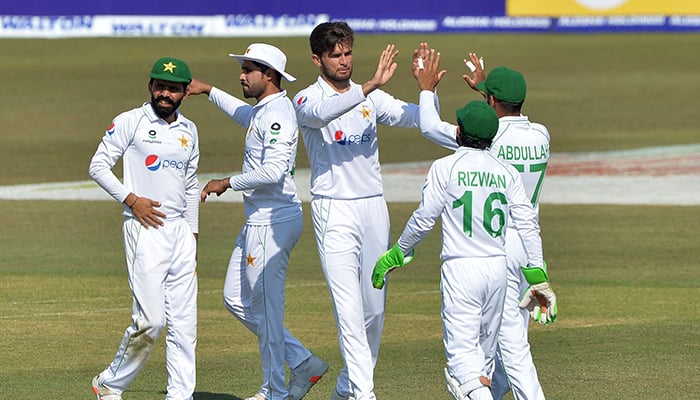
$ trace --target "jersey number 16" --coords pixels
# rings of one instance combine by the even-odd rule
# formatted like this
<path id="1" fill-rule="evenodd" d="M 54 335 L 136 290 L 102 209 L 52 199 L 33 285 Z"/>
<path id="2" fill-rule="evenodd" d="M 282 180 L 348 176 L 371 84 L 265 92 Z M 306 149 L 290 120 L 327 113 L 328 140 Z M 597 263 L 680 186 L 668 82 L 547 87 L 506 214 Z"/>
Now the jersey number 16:
<path id="1" fill-rule="evenodd" d="M 494 238 L 502 235 L 504 226 L 506 222 L 506 215 L 504 210 L 498 206 L 507 204 L 507 200 L 504 194 L 499 192 L 493 192 L 487 198 L 483 206 L 483 228 Z M 452 208 L 456 209 L 460 207 L 464 207 L 463 216 L 463 230 L 468 237 L 472 237 L 473 231 L 473 218 L 472 214 L 473 202 L 473 195 L 472 191 L 465 191 L 459 199 L 453 201 Z"/>

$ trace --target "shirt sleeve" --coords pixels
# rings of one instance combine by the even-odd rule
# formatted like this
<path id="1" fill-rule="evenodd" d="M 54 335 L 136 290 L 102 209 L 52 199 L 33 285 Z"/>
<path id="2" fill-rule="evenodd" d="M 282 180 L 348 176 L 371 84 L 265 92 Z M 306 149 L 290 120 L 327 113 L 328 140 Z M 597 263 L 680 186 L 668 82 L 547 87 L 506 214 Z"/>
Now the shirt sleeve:
<path id="1" fill-rule="evenodd" d="M 297 133 L 298 127 L 295 119 L 278 114 L 268 115 L 260 125 L 264 127 L 261 140 L 263 148 L 262 152 L 261 167 L 248 172 L 230 177 L 230 186 L 237 191 L 249 190 L 272 184 L 282 182 L 292 166 L 293 138 Z M 279 124 L 279 129 L 273 133 L 269 127 Z M 294 117 L 291 113 L 289 117 Z"/>
<path id="2" fill-rule="evenodd" d="M 448 149 L 455 150 L 459 147 L 456 141 L 457 126 L 441 120 L 436 104 L 436 96 L 432 91 L 426 90 L 420 92 L 419 108 L 420 106 L 420 128 L 424 137 L 433 142 Z"/>
<path id="3" fill-rule="evenodd" d="M 253 111 L 253 107 L 249 104 L 215 87 L 212 87 L 209 96 L 209 100 L 213 103 L 230 118 L 235 122 L 242 126 L 247 128 L 249 124 L 251 115 Z"/>
<path id="4" fill-rule="evenodd" d="M 445 184 L 440 177 L 439 168 L 438 164 L 434 162 L 429 170 L 422 192 L 422 199 L 420 205 L 414 212 L 408 221 L 398 241 L 399 248 L 407 255 L 433 228 L 444 207 L 446 196 Z"/>
<path id="5" fill-rule="evenodd" d="M 409 128 L 419 128 L 419 107 L 417 104 L 409 103 L 394 97 L 380 89 L 378 89 L 369 94 L 370 99 L 374 103 L 377 110 L 377 122 L 389 126 Z"/>
<path id="6" fill-rule="evenodd" d="M 197 171 L 200 154 L 198 143 L 198 134 L 196 126 L 192 125 L 193 135 L 195 141 L 188 165 L 185 178 L 185 197 L 186 203 L 185 218 L 190 226 L 193 233 L 198 233 L 199 210 L 200 202 L 200 195 Z"/>
<path id="7" fill-rule="evenodd" d="M 133 139 L 129 125 L 124 119 L 117 117 L 112 121 L 112 125 L 108 128 L 91 160 L 89 167 L 89 174 L 96 183 L 111 196 L 121 204 L 131 191 L 116 177 L 112 170 L 117 161 L 121 158 Z"/>
<path id="8" fill-rule="evenodd" d="M 514 180 L 508 193 L 509 203 L 509 210 L 510 216 L 522 240 L 530 266 L 543 266 L 543 252 L 539 226 L 536 212 L 526 194 L 520 175 L 513 169 Z"/>
<path id="9" fill-rule="evenodd" d="M 366 99 L 362 91 L 362 86 L 356 85 L 344 93 L 326 98 L 314 96 L 310 90 L 305 90 L 297 94 L 294 99 L 294 103 L 298 121 L 300 125 L 309 127 L 319 129 L 327 125 L 332 121 L 349 111 Z"/>

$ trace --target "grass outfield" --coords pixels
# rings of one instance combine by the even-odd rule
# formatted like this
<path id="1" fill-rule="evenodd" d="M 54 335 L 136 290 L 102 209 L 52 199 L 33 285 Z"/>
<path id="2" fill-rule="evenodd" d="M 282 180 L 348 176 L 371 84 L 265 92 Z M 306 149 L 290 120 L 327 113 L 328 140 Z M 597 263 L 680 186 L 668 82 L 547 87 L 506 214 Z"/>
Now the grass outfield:
<path id="1" fill-rule="evenodd" d="M 543 205 L 541 213 L 545 250 L 560 303 L 560 318 L 554 326 L 530 328 L 533 353 L 546 394 L 553 399 L 696 399 L 700 389 L 698 362 L 700 351 L 697 335 L 700 324 L 700 269 L 696 268 L 700 255 L 694 222 L 700 218 L 698 207 L 562 206 Z M 0 399 L 66 398 L 70 399 L 90 398 L 90 379 L 111 361 L 123 331 L 129 323 L 130 297 L 125 277 L 118 206 L 108 202 L 0 202 L 5 228 L 0 235 L 4 251 L 0 263 L 0 337 Z M 382 349 L 376 372 L 376 393 L 383 400 L 448 398 L 442 374 L 444 359 L 441 337 L 439 278 L 439 232 L 433 232 L 417 249 L 417 257 L 411 266 L 392 275 Z M 199 256 L 199 326 L 197 399 L 241 399 L 254 393 L 261 378 L 255 338 L 224 309 L 220 295 L 229 253 L 243 215 L 241 204 L 214 203 L 203 206 Z M 309 347 L 332 364 L 329 373 L 306 398 L 327 400 L 341 364 L 329 297 L 320 270 L 312 230 L 307 228 L 294 252 L 288 275 L 287 302 L 287 327 Z M 166 381 L 164 366 L 164 341 L 162 336 L 151 358 L 126 395 L 126 399 L 162 399 Z M 394 238 L 416 205 L 396 202 L 390 205 Z"/>
<path id="2" fill-rule="evenodd" d="M 545 393 L 552 399 L 696 399 L 700 390 L 700 267 L 700 248 L 696 236 L 700 207 L 561 206 L 541 205 L 541 220 L 546 257 L 552 269 L 552 281 L 560 302 L 560 318 L 554 326 L 530 328 L 531 345 Z M 406 100 L 417 100 L 416 84 L 408 72 L 411 51 L 424 39 L 443 53 L 448 75 L 440 88 L 443 118 L 451 121 L 454 109 L 477 97 L 461 80 L 461 60 L 469 50 L 486 56 L 487 68 L 503 64 L 522 70 L 530 83 L 525 113 L 550 127 L 553 152 L 627 149 L 698 142 L 695 98 L 700 82 L 700 34 L 549 35 L 472 34 L 468 35 L 359 36 L 355 45 L 355 79 L 367 80 L 385 43 L 395 42 L 401 51 L 399 70 L 386 90 Z M 0 270 L 0 399 L 91 399 L 90 378 L 110 362 L 129 320 L 131 303 L 124 268 L 119 206 L 112 202 L 60 202 L 0 201 L 2 220 Z M 316 79 L 305 38 L 169 39 L 0 40 L 0 73 L 3 79 L 0 160 L 0 185 L 26 183 L 86 180 L 89 159 L 113 116 L 146 100 L 147 71 L 158 56 L 172 55 L 187 59 L 196 75 L 238 95 L 238 66 L 225 55 L 257 40 L 279 44 L 289 55 L 289 71 L 300 79 L 286 86 L 293 94 Z M 444 385 L 438 281 L 440 234 L 434 231 L 418 248 L 418 257 L 411 266 L 392 275 L 383 343 L 375 380 L 377 396 L 384 400 L 449 398 Z M 210 203 L 201 209 L 198 377 L 196 399 L 238 400 L 254 393 L 261 379 L 255 338 L 225 311 L 220 294 L 231 247 L 244 216 L 241 203 Z M 292 257 L 287 288 L 287 326 L 310 348 L 331 363 L 331 370 L 306 399 L 328 399 L 341 364 L 329 297 L 321 273 L 307 206 L 305 232 Z M 201 172 L 210 173 L 240 169 L 243 133 L 203 97 L 185 102 L 182 110 L 200 126 L 202 155 Z M 416 131 L 383 129 L 380 134 L 382 162 L 430 160 L 445 153 L 436 146 L 426 146 Z M 126 394 L 125 399 L 162 399 L 166 383 L 162 336 L 150 361 Z M 390 204 L 394 240 L 417 204 Z M 298 166 L 308 165 L 302 148 Z"/>
<path id="3" fill-rule="evenodd" d="M 395 43 L 401 52 L 398 58 L 399 69 L 386 89 L 397 97 L 411 101 L 418 101 L 417 85 L 410 73 L 412 51 L 420 41 L 427 41 L 441 52 L 448 73 L 439 89 L 443 119 L 453 121 L 455 109 L 479 97 L 462 81 L 463 59 L 470 50 L 486 57 L 487 69 L 503 64 L 523 71 L 528 81 L 529 91 L 524 111 L 532 120 L 545 122 L 552 134 L 552 152 L 627 149 L 698 142 L 695 99 L 700 82 L 700 53 L 691 50 L 700 47 L 700 34 L 671 34 L 625 34 L 595 35 L 516 34 L 388 35 L 359 35 L 356 40 L 353 78 L 359 82 L 369 79 L 375 68 L 381 49 L 389 42 Z M 174 55 L 189 61 L 195 75 L 237 95 L 242 92 L 238 83 L 239 65 L 226 54 L 243 51 L 252 40 L 272 42 L 285 50 L 289 57 L 288 70 L 299 79 L 285 86 L 292 95 L 315 80 L 319 70 L 311 63 L 307 38 L 292 38 L 84 39 L 46 40 L 0 39 L 0 75 L 3 81 L 3 94 L 0 98 L 2 135 L 0 185 L 10 184 L 82 180 L 87 178 L 87 166 L 101 136 L 116 114 L 139 105 L 147 98 L 147 76 L 153 62 L 161 55 Z M 182 111 L 199 125 L 201 137 L 201 172 L 229 171 L 241 165 L 243 132 L 202 96 L 185 101 Z M 446 153 L 437 146 L 428 146 L 416 131 L 386 128 L 379 134 L 382 162 L 430 160 Z M 306 156 L 297 159 L 301 169 L 307 165 Z"/>

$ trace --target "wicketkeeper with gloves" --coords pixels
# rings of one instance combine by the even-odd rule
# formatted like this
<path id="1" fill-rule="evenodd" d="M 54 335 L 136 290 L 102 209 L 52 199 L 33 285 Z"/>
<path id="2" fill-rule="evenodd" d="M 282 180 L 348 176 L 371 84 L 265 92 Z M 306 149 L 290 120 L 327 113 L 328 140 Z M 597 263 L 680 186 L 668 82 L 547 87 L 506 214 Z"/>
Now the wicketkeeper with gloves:
<path id="1" fill-rule="evenodd" d="M 520 175 L 514 167 L 501 161 L 489 154 L 489 149 L 498 128 L 498 117 L 493 108 L 483 101 L 473 101 L 456 111 L 457 122 L 456 139 L 459 146 L 455 153 L 435 161 L 429 170 L 422 194 L 422 201 L 407 223 L 397 243 L 376 262 L 372 278 L 374 287 L 383 288 L 390 270 L 407 264 L 413 257 L 413 249 L 432 229 L 438 217 L 442 218 L 441 287 L 442 299 L 443 339 L 447 361 L 445 372 L 448 390 L 455 400 L 492 400 L 490 385 L 506 288 L 505 226 L 510 218 L 522 238 L 529 264 L 522 269 L 531 286 L 524 295 L 520 306 L 529 310 L 541 323 L 554 322 L 557 314 L 556 297 L 549 284 L 546 266 L 542 254 L 542 243 L 535 211 L 525 192 Z M 425 130 L 429 124 L 441 124 L 454 132 L 454 125 L 441 121 L 433 106 L 433 114 L 421 116 L 421 129 Z"/>

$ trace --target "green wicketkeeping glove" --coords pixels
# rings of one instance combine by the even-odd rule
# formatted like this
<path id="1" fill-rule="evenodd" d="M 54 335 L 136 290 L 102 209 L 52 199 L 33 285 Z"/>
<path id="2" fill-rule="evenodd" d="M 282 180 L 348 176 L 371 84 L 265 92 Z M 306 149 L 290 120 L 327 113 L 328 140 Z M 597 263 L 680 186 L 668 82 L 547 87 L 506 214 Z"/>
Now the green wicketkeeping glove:
<path id="1" fill-rule="evenodd" d="M 531 318 L 541 324 L 555 323 L 557 317 L 558 311 L 556 296 L 550 286 L 546 262 L 543 267 L 523 267 L 521 268 L 526 280 L 530 286 L 521 299 L 518 307 L 529 310 Z"/>
<path id="2" fill-rule="evenodd" d="M 385 252 L 377 261 L 373 270 L 372 279 L 373 286 L 377 289 L 382 289 L 385 283 L 385 275 L 392 270 L 405 265 L 412 261 L 415 250 L 411 250 L 410 254 L 405 256 L 396 243 L 392 248 Z"/>

